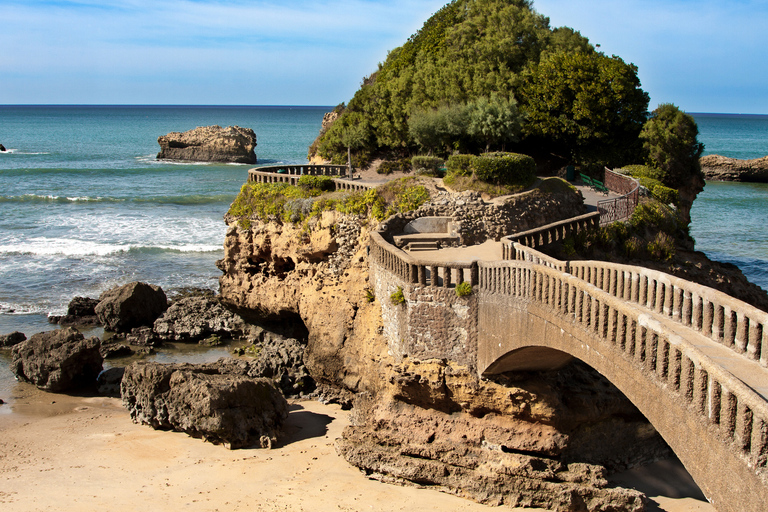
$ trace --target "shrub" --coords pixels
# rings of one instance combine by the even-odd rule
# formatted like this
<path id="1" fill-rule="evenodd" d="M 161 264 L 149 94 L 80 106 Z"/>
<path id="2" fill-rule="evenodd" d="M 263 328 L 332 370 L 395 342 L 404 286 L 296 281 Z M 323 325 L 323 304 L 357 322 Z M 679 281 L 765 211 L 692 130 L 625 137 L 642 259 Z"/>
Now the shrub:
<path id="1" fill-rule="evenodd" d="M 463 297 L 471 295 L 473 291 L 471 284 L 467 281 L 463 281 L 462 283 L 457 284 L 456 289 L 455 287 L 455 292 L 458 297 Z"/>
<path id="2" fill-rule="evenodd" d="M 393 305 L 401 305 L 405 303 L 405 299 L 402 287 L 398 286 L 396 290 L 390 295 L 390 300 Z"/>
<path id="3" fill-rule="evenodd" d="M 375 295 L 372 289 L 368 288 L 365 291 L 365 298 L 367 302 L 371 303 L 375 301 Z"/>
<path id="4" fill-rule="evenodd" d="M 448 173 L 452 175 L 470 176 L 472 173 L 472 162 L 475 157 L 476 156 L 463 154 L 458 154 L 454 155 L 451 155 L 446 162 L 446 168 Z"/>
<path id="5" fill-rule="evenodd" d="M 649 242 L 647 246 L 648 252 L 652 259 L 659 261 L 670 261 L 675 254 L 676 250 L 673 238 L 663 232 L 659 232 L 653 241 Z"/>
<path id="6" fill-rule="evenodd" d="M 396 171 L 400 171 L 401 169 L 399 162 L 386 161 L 382 161 L 376 171 L 379 174 L 388 175 Z"/>
<path id="7" fill-rule="evenodd" d="M 305 190 L 322 192 L 329 191 L 334 191 L 336 188 L 332 178 L 327 176 L 322 176 L 302 175 L 297 182 L 297 186 Z"/>
<path id="8" fill-rule="evenodd" d="M 434 172 L 436 176 L 445 163 L 443 159 L 437 157 L 425 156 L 414 156 L 411 160 L 411 164 L 412 168 L 417 170 L 422 168 Z"/>
<path id="9" fill-rule="evenodd" d="M 536 170 L 535 161 L 530 156 L 513 153 L 498 153 L 491 156 L 482 155 L 474 158 L 472 162 L 472 170 L 479 180 L 498 185 L 526 185 L 531 183 L 535 178 Z"/>

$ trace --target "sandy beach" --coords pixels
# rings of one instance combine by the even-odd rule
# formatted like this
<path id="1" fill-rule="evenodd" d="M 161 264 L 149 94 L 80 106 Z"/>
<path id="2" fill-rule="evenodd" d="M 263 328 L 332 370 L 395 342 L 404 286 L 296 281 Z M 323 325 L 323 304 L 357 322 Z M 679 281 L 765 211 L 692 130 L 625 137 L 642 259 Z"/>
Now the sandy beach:
<path id="1" fill-rule="evenodd" d="M 490 507 L 433 490 L 385 484 L 368 478 L 336 454 L 334 443 L 350 420 L 350 413 L 335 406 L 307 400 L 293 402 L 283 441 L 273 450 L 253 449 L 229 450 L 180 433 L 158 431 L 133 423 L 118 399 L 47 394 L 25 384 L 17 384 L 13 405 L 0 405 L 0 488 L 0 507 L 4 511 L 177 511 L 390 511 L 486 511 L 511 509 Z M 675 512 L 707 512 L 715 510 L 708 503 L 689 498 L 679 499 L 654 496 L 649 510 Z M 653 468 L 646 468 L 645 485 L 654 480 L 670 486 L 669 468 L 665 476 Z M 630 483 L 637 477 L 625 476 Z"/>

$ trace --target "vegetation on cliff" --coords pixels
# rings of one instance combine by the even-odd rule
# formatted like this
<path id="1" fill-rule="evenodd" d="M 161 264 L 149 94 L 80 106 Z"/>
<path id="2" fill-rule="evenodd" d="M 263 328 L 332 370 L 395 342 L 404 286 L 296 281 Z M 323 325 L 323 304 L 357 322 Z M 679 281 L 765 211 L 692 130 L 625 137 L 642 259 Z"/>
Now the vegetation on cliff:
<path id="1" fill-rule="evenodd" d="M 532 155 L 556 154 L 562 159 L 583 162 L 616 163 L 641 149 L 637 140 L 647 112 L 648 96 L 640 87 L 635 66 L 596 51 L 587 39 L 571 28 L 550 28 L 548 18 L 534 11 L 529 0 L 454 0 L 435 13 L 407 42 L 391 51 L 378 70 L 367 78 L 347 106 L 339 106 L 340 117 L 313 143 L 309 153 L 334 162 L 346 161 L 347 147 L 352 147 L 355 165 L 366 164 L 375 154 L 409 155 L 420 150 L 445 155 L 458 150 L 467 153 L 506 148 Z"/>
<path id="2" fill-rule="evenodd" d="M 250 228 L 252 218 L 265 222 L 273 221 L 289 223 L 300 223 L 320 214 L 324 211 L 333 210 L 343 213 L 368 216 L 380 221 L 396 213 L 413 210 L 430 200 L 430 194 L 417 177 L 408 177 L 392 181 L 376 188 L 358 192 L 330 192 L 336 187 L 330 178 L 324 177 L 302 176 L 296 186 L 285 183 L 262 183 L 250 182 L 243 185 L 240 192 L 231 205 L 227 216 L 237 219 L 240 226 L 244 229 Z"/>

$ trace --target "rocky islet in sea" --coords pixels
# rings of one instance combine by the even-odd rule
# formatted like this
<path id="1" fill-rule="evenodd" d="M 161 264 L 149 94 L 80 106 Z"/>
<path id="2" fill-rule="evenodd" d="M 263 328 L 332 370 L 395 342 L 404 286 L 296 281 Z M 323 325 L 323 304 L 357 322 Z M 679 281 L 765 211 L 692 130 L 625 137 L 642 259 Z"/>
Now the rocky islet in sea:
<path id="1" fill-rule="evenodd" d="M 225 128 L 216 125 L 196 128 L 185 132 L 172 132 L 157 138 L 161 149 L 157 156 L 157 160 L 177 160 L 181 161 L 256 164 L 257 160 L 254 150 L 257 144 L 255 132 L 251 129 L 237 126 L 229 126 Z"/>

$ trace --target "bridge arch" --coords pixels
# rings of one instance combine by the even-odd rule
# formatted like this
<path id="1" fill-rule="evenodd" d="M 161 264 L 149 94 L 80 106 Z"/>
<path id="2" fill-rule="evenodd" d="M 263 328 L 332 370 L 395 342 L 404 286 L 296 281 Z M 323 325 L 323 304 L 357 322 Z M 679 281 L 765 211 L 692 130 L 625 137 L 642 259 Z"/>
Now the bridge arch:
<path id="1" fill-rule="evenodd" d="M 768 500 L 766 457 L 768 453 L 768 411 L 765 400 L 716 362 L 717 351 L 703 349 L 675 322 L 609 294 L 582 280 L 555 269 L 521 262 L 481 263 L 479 273 L 477 369 L 481 376 L 515 370 L 552 369 L 574 357 L 585 362 L 612 382 L 648 419 L 676 454 L 705 494 L 720 512 L 763 510 Z"/>

